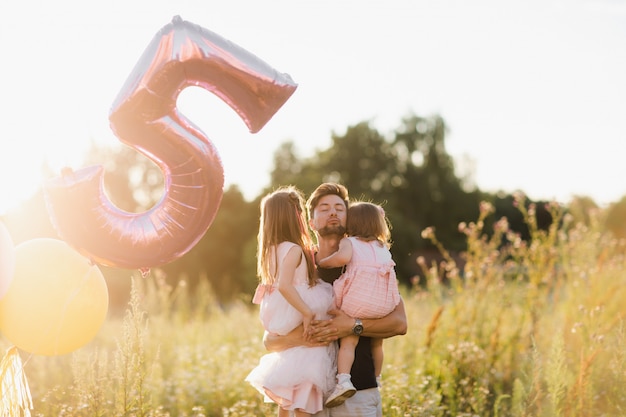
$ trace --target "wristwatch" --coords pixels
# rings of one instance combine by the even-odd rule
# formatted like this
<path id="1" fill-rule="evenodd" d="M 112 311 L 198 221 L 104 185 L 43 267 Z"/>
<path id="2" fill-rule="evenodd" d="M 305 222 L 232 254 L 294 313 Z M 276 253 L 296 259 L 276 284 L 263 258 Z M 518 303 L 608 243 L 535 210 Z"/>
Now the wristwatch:
<path id="1" fill-rule="evenodd" d="M 352 332 L 353 334 L 358 336 L 362 334 L 363 330 L 363 325 L 361 320 L 357 318 L 352 328 Z"/>

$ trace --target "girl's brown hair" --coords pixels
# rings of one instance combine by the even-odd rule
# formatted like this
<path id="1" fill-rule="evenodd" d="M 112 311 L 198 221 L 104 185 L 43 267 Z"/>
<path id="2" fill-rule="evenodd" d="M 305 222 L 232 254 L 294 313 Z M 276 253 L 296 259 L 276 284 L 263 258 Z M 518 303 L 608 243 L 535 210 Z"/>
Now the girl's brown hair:
<path id="1" fill-rule="evenodd" d="M 265 284 L 273 284 L 276 278 L 276 271 L 271 270 L 271 265 L 277 265 L 276 258 L 272 264 L 270 257 L 272 253 L 276 256 L 275 248 L 279 244 L 286 241 L 295 243 L 302 248 L 307 265 L 309 286 L 315 284 L 314 264 L 312 256 L 313 242 L 306 225 L 305 202 L 302 192 L 293 186 L 283 186 L 264 197 L 260 204 L 260 222 L 258 235 L 257 258 L 257 273 L 261 282 Z"/>
<path id="2" fill-rule="evenodd" d="M 391 226 L 382 207 L 376 204 L 369 202 L 352 202 L 348 210 L 347 217 L 347 234 L 350 236 L 355 236 L 367 241 L 377 240 L 388 248 L 391 248 Z"/>

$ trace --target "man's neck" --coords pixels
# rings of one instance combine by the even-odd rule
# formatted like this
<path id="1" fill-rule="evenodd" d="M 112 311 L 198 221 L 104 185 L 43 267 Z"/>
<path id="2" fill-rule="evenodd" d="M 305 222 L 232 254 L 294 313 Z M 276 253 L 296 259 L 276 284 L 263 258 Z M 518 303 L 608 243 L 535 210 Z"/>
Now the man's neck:
<path id="1" fill-rule="evenodd" d="M 343 237 L 342 235 L 338 235 L 330 234 L 332 235 L 318 236 L 317 237 L 318 244 L 317 259 L 324 258 L 334 253 L 338 250 L 340 241 Z"/>

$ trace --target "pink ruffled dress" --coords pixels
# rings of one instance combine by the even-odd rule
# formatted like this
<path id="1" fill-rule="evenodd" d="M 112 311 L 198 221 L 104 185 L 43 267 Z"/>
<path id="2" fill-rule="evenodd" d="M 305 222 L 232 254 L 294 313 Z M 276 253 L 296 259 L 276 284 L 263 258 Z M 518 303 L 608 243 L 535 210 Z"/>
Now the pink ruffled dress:
<path id="1" fill-rule="evenodd" d="M 327 346 L 317 347 L 296 347 L 277 352 L 273 352 L 262 356 L 259 363 L 248 375 L 245 380 L 257 389 L 264 397 L 265 402 L 274 402 L 285 409 L 292 410 L 301 409 L 312 414 L 322 411 L 325 399 L 335 385 L 337 348 L 335 342 Z M 259 285 L 256 290 L 253 302 L 260 304 L 260 319 L 265 329 L 272 334 L 285 335 L 302 323 L 302 316 L 280 293 L 276 284 L 272 285 Z M 301 297 L 316 314 L 316 318 L 323 319 L 328 318 L 327 311 L 333 307 L 333 290 L 331 285 L 320 280 L 313 287 L 309 287 L 307 280 L 307 267 L 304 257 L 296 270 L 293 283 Z M 289 242 L 283 242 L 276 247 L 279 266 L 287 253 L 296 244 Z"/>
<path id="2" fill-rule="evenodd" d="M 352 257 L 341 277 L 334 281 L 333 285 L 337 307 L 352 317 L 374 319 L 383 317 L 393 311 L 400 301 L 400 297 L 395 270 L 395 263 L 388 248 L 382 245 L 377 241 L 365 241 L 355 237 L 348 237 L 352 244 Z"/>

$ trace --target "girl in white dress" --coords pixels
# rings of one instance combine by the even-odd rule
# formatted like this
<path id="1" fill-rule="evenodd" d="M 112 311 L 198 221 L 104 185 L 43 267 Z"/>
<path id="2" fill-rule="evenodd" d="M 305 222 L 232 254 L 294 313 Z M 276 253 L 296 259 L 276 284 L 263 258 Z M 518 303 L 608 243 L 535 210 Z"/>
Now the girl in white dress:
<path id="1" fill-rule="evenodd" d="M 260 304 L 260 319 L 266 331 L 274 334 L 285 335 L 302 323 L 306 333 L 312 319 L 328 319 L 327 311 L 333 308 L 333 290 L 331 285 L 315 278 L 312 254 L 313 242 L 306 226 L 303 195 L 297 188 L 291 186 L 280 188 L 264 197 L 261 202 L 261 213 L 258 237 L 257 270 L 260 280 L 252 302 Z M 266 402 L 275 402 L 279 406 L 278 417 L 287 417 L 291 410 L 296 417 L 310 416 L 322 410 L 325 399 L 333 388 L 336 372 L 336 344 L 314 347 L 299 346 L 263 355 L 258 364 L 245 379 L 262 394 Z"/>
<path id="2" fill-rule="evenodd" d="M 336 306 L 351 317 L 361 319 L 374 319 L 383 317 L 392 312 L 401 300 L 395 270 L 395 263 L 389 250 L 391 243 L 390 227 L 382 207 L 369 202 L 352 202 L 347 211 L 347 236 L 340 241 L 338 251 L 327 257 L 319 260 L 319 266 L 326 268 L 346 266 L 344 273 L 333 284 Z M 354 359 L 354 351 L 359 339 L 359 335 L 351 335 L 340 339 L 338 359 L 337 385 L 326 401 L 326 407 L 336 407 L 354 394 L 356 390 L 350 379 L 350 372 Z M 375 373 L 380 386 L 383 358 L 383 339 L 372 337 L 371 342 Z"/>

